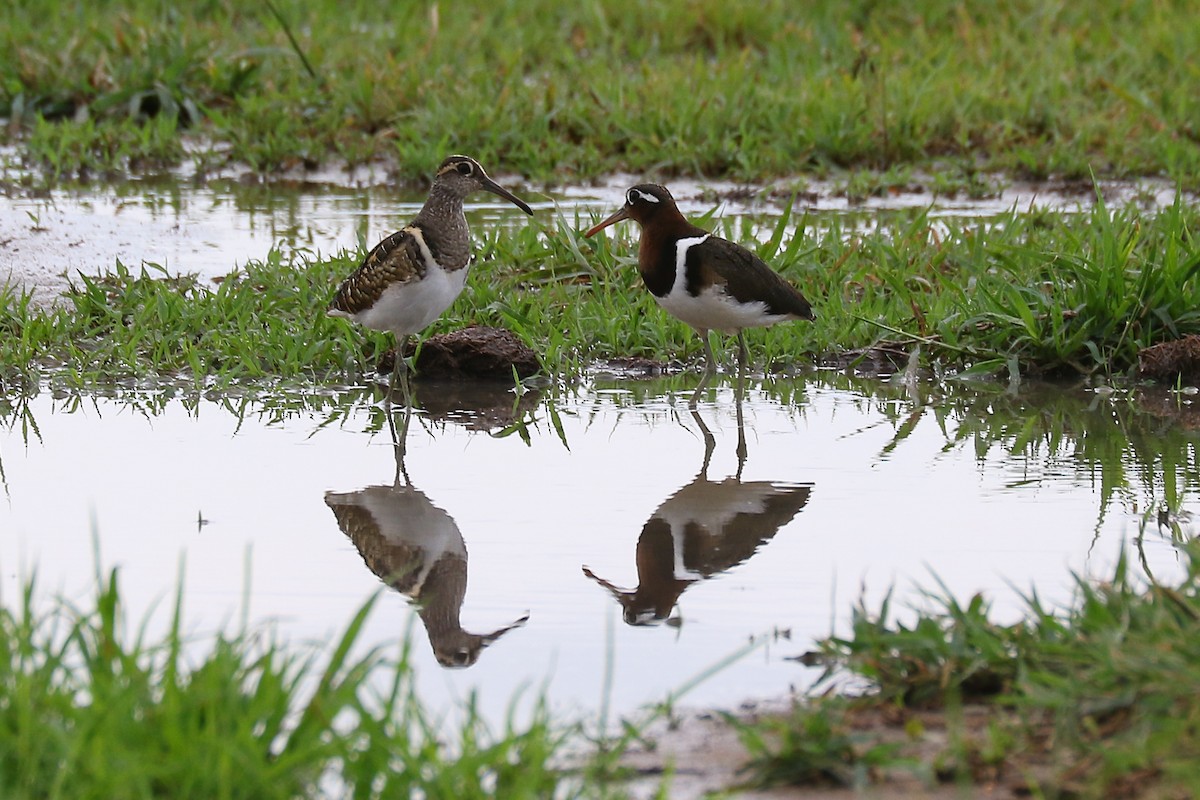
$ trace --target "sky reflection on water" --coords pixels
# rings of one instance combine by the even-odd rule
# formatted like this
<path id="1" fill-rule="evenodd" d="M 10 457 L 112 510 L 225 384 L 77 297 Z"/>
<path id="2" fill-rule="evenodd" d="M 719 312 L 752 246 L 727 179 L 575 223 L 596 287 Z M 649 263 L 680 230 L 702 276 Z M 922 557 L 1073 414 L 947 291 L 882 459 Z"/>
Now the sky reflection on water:
<path id="1" fill-rule="evenodd" d="M 151 630 L 163 630 L 178 576 L 184 574 L 186 630 L 199 633 L 246 619 L 298 642 L 333 639 L 373 591 L 384 591 L 366 627 L 365 643 L 384 645 L 411 634 L 422 696 L 437 706 L 461 700 L 478 687 L 484 712 L 500 720 L 515 692 L 546 689 L 555 707 L 590 712 L 600 705 L 607 659 L 613 660 L 612 705 L 622 714 L 658 700 L 753 640 L 761 646 L 694 689 L 687 704 L 727 706 L 805 686 L 818 674 L 792 661 L 833 628 L 842 629 L 860 596 L 872 607 L 893 586 L 902 606 L 941 584 L 960 599 L 983 591 L 1001 619 L 1014 620 L 1031 588 L 1050 603 L 1070 598 L 1072 571 L 1104 578 L 1123 548 L 1162 581 L 1180 569 L 1169 526 L 1159 526 L 1157 508 L 1166 505 L 1190 536 L 1187 514 L 1196 504 L 1196 429 L 1188 399 L 1031 387 L 1014 394 L 994 385 L 916 387 L 822 375 L 752 384 L 743 403 L 745 458 L 740 457 L 735 394 L 727 381 L 704 393 L 695 418 L 686 407 L 694 375 L 654 382 L 606 381 L 559 394 L 517 398 L 500 387 L 482 412 L 432 386 L 407 438 L 405 502 L 418 500 L 432 534 L 398 522 L 374 499 L 376 516 L 335 506 L 360 491 L 392 486 L 397 468 L 391 439 L 374 399 L 356 390 L 289 404 L 127 397 L 56 399 L 46 392 L 0 408 L 0 457 L 6 502 L 0 508 L 0 592 L 13 604 L 21 579 L 35 571 L 41 594 L 88 598 L 97 569 L 118 567 L 132 627 L 152 613 Z M 445 557 L 446 588 L 422 619 L 397 584 L 396 563 L 434 572 L 420 547 Z M 430 644 L 441 640 L 469 650 L 467 669 L 445 670 Z M 639 590 L 657 593 L 649 604 L 629 600 Z M 497 634 L 481 647 L 460 637 Z"/>

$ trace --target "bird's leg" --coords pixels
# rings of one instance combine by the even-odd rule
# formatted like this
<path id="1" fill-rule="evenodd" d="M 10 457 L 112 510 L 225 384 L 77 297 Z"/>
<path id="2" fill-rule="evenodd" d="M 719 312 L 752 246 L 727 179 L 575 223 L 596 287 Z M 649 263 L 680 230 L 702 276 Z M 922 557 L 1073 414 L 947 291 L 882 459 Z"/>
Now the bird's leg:
<path id="1" fill-rule="evenodd" d="M 747 360 L 747 352 L 744 340 L 744 332 L 739 329 L 737 334 L 739 349 L 739 370 L 744 372 Z"/>
<path id="2" fill-rule="evenodd" d="M 386 411 L 392 439 L 396 464 L 396 470 L 394 478 L 394 486 L 401 486 L 401 480 L 403 476 L 404 484 L 411 485 L 411 481 L 408 475 L 405 464 L 406 444 L 406 437 L 409 424 L 409 419 L 412 410 L 411 406 L 406 408 L 403 423 L 398 433 L 394 418 L 390 408 Z"/>
<path id="3" fill-rule="evenodd" d="M 389 398 L 393 392 L 398 381 L 406 409 L 411 409 L 412 399 L 409 378 L 409 368 L 404 357 L 404 353 L 410 336 L 406 335 L 397 338 L 397 346 L 392 375 L 389 384 L 388 394 Z"/>
<path id="4" fill-rule="evenodd" d="M 698 411 L 693 404 L 691 407 L 691 413 L 701 431 L 705 444 L 705 450 L 700 477 L 707 479 L 707 473 L 716 444 L 714 435 L 704 422 Z"/>
<path id="5" fill-rule="evenodd" d="M 703 342 L 706 356 L 706 375 L 711 376 L 717 372 L 716 364 L 712 350 L 709 335 L 708 329 L 698 329 L 698 332 Z"/>
<path id="6" fill-rule="evenodd" d="M 408 335 L 397 338 L 397 342 L 394 363 L 384 401 L 384 409 L 392 436 L 396 465 L 395 484 L 399 486 L 402 475 L 407 483 L 408 478 L 404 462 L 407 432 L 412 411 L 412 401 L 409 383 L 408 368 L 403 356 L 408 339 Z M 399 382 L 404 400 L 404 414 L 403 421 L 398 431 L 395 424 L 391 399 Z"/>
<path id="7" fill-rule="evenodd" d="M 743 410 L 744 378 L 744 363 L 739 369 L 735 393 L 736 418 L 738 434 L 738 441 L 736 453 L 738 460 L 738 466 L 736 474 L 736 480 L 741 481 L 742 472 L 748 453 L 745 434 Z M 739 341 L 742 335 L 739 331 Z"/>
<path id="8" fill-rule="evenodd" d="M 694 414 L 698 406 L 698 402 L 702 394 L 707 387 L 714 373 L 706 370 L 699 383 L 692 394 L 688 406 Z"/>

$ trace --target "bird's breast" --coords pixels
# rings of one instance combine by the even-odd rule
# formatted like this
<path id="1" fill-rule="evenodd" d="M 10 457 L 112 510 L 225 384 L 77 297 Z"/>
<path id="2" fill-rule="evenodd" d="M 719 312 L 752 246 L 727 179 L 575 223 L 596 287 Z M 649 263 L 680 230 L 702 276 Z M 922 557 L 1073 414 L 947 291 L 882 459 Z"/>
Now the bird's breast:
<path id="1" fill-rule="evenodd" d="M 394 332 L 398 336 L 418 333 L 435 321 L 444 311 L 450 307 L 464 288 L 468 271 L 464 268 L 448 271 L 436 266 L 427 270 L 421 279 L 387 286 L 371 306 L 354 315 L 355 321 L 369 329 Z"/>
<path id="2" fill-rule="evenodd" d="M 647 287 L 655 297 L 660 299 L 678 291 L 687 291 L 690 283 L 694 283 L 694 279 L 689 277 L 688 256 L 691 249 L 707 240 L 710 236 L 706 235 L 669 239 L 650 237 L 644 237 L 639 254 L 639 267 L 644 281 Z"/>

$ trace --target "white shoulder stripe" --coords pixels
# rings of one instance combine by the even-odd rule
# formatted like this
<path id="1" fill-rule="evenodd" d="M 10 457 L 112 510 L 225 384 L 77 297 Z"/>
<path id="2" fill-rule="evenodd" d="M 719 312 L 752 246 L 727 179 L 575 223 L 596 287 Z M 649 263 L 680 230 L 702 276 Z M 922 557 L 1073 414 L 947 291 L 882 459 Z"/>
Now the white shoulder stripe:
<path id="1" fill-rule="evenodd" d="M 710 234 L 696 237 L 680 239 L 676 242 L 677 253 L 676 264 L 676 272 L 673 290 L 684 291 L 686 288 L 686 258 L 688 250 L 692 247 L 702 243 L 708 239 Z"/>
<path id="2" fill-rule="evenodd" d="M 420 251 L 427 271 L 441 268 L 436 261 L 426 243 L 422 231 L 417 226 L 407 226 L 403 230 L 411 235 L 416 242 Z"/>

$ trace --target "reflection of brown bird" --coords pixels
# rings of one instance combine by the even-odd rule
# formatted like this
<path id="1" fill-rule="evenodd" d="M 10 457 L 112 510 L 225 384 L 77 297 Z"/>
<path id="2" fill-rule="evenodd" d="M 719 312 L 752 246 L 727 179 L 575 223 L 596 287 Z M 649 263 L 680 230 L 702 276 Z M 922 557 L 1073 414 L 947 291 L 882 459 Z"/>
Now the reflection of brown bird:
<path id="1" fill-rule="evenodd" d="M 623 607 L 625 621 L 632 625 L 652 624 L 667 619 L 681 595 L 691 584 L 728 570 L 748 559 L 806 504 L 811 490 L 810 485 L 764 482 L 739 482 L 735 477 L 712 482 L 702 475 L 667 499 L 644 525 L 636 547 L 637 589 L 623 590 L 584 567 L 585 574 L 607 589 Z"/>
<path id="2" fill-rule="evenodd" d="M 349 493 L 327 492 L 325 502 L 333 511 L 340 527 L 359 551 L 369 569 L 387 584 L 416 602 L 437 661 L 445 667 L 465 667 L 474 664 L 484 648 L 527 620 L 528 614 L 509 625 L 485 634 L 470 633 L 461 629 L 460 614 L 467 585 L 467 552 L 463 538 L 453 518 L 432 503 L 424 493 L 410 486 L 393 485 L 369 487 Z"/>
<path id="3" fill-rule="evenodd" d="M 682 593 L 692 584 L 728 570 L 745 561 L 806 505 L 812 486 L 807 484 L 741 480 L 741 470 L 745 457 L 744 428 L 739 424 L 738 475 L 718 481 L 709 480 L 706 473 L 716 442 L 698 412 L 692 412 L 705 438 L 706 450 L 702 469 L 695 479 L 665 500 L 643 527 L 636 548 L 637 589 L 623 590 L 584 567 L 583 573 L 608 590 L 622 606 L 624 620 L 631 625 L 648 625 L 667 619 Z"/>

